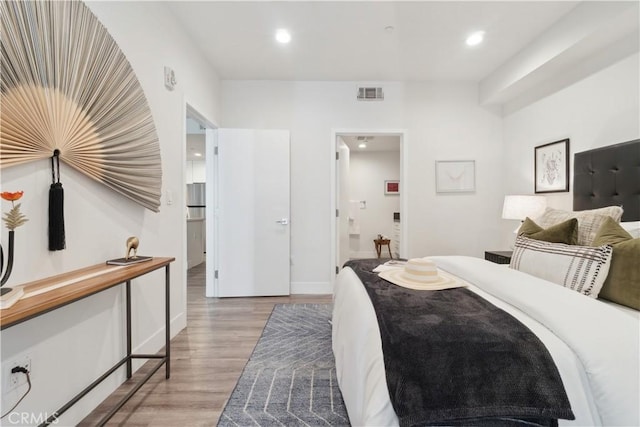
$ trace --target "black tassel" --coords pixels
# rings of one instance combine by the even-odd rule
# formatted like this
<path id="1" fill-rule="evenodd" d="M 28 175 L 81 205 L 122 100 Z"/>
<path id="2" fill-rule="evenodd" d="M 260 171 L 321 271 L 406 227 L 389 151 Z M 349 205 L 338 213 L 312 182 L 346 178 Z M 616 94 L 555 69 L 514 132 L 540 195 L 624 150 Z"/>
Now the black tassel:
<path id="1" fill-rule="evenodd" d="M 49 192 L 49 226 L 48 230 L 49 238 L 49 250 L 53 251 L 65 249 L 66 245 L 65 237 L 64 216 L 64 190 L 60 182 L 59 163 L 59 152 L 57 149 L 51 159 L 52 163 L 52 182 Z M 57 165 L 57 175 L 54 163 L 55 158 Z"/>

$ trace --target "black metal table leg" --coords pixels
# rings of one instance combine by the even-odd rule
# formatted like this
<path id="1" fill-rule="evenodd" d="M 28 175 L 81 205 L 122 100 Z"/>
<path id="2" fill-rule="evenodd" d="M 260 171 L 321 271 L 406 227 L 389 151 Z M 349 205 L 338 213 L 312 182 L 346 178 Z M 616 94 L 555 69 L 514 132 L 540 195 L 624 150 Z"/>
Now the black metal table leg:
<path id="1" fill-rule="evenodd" d="M 165 268 L 165 358 L 165 375 L 168 380 L 170 377 L 170 267 L 168 263 Z"/>
<path id="2" fill-rule="evenodd" d="M 131 281 L 127 279 L 126 284 L 126 339 L 127 353 L 126 374 L 128 380 L 132 377 L 132 361 L 130 357 L 132 353 L 131 321 Z"/>

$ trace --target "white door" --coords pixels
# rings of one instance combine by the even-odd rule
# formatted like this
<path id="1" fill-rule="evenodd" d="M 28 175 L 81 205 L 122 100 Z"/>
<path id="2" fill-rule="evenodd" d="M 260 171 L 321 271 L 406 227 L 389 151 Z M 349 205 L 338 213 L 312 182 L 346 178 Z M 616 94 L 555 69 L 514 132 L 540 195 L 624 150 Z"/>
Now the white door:
<path id="1" fill-rule="evenodd" d="M 218 297 L 290 295 L 290 211 L 289 132 L 280 130 L 218 129 L 218 136 L 218 269 Z"/>

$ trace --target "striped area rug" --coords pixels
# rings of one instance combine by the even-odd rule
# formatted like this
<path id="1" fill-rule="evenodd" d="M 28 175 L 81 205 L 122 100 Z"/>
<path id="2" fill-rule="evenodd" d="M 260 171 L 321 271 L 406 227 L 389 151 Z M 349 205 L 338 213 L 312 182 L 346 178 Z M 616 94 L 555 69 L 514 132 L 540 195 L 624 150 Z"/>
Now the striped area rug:
<path id="1" fill-rule="evenodd" d="M 335 365 L 331 347 L 331 304 L 277 304 L 274 309 L 252 354 L 219 420 L 218 426 L 349 426 L 348 418 L 335 375 Z"/>

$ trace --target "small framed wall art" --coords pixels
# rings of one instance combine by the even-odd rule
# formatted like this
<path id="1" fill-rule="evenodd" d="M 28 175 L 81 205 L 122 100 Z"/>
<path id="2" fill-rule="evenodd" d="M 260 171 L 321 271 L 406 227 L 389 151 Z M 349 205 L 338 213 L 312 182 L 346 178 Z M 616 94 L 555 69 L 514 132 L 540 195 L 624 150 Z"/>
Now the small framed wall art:
<path id="1" fill-rule="evenodd" d="M 436 161 L 436 193 L 448 193 L 471 192 L 475 192 L 475 160 L 458 160 L 454 161 Z"/>
<path id="2" fill-rule="evenodd" d="M 569 139 L 564 139 L 535 147 L 534 159 L 535 193 L 542 193 L 565 192 L 569 192 Z"/>
<path id="3" fill-rule="evenodd" d="M 384 194 L 387 195 L 399 195 L 400 193 L 399 186 L 400 181 L 396 180 L 386 180 L 384 183 Z"/>

